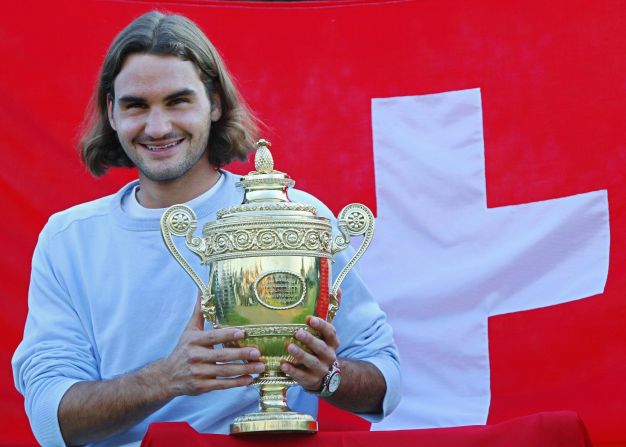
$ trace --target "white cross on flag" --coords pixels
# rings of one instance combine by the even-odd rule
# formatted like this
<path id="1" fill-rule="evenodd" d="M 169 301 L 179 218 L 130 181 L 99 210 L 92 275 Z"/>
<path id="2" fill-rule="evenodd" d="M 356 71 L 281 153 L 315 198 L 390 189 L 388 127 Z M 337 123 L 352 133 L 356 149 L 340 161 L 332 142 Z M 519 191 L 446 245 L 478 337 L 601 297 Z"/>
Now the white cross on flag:
<path id="1" fill-rule="evenodd" d="M 365 277 L 372 279 L 371 287 L 388 311 L 402 356 L 404 383 L 403 400 L 397 412 L 373 428 L 394 429 L 483 424 L 487 420 L 490 396 L 487 316 L 547 306 L 594 295 L 603 292 L 607 274 L 609 249 L 608 207 L 606 192 L 602 191 L 539 202 L 489 209 L 486 204 L 480 91 L 475 89 L 413 97 L 378 99 L 373 101 L 374 149 L 378 211 L 377 237 L 362 268 Z"/>

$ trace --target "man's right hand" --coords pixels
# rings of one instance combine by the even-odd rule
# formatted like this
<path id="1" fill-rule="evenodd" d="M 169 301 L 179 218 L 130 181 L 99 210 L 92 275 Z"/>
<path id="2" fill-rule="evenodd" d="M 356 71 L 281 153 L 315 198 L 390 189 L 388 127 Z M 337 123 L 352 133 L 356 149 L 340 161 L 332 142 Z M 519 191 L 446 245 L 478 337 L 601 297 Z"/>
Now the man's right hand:
<path id="1" fill-rule="evenodd" d="M 175 349 L 169 356 L 158 363 L 163 372 L 164 385 L 171 393 L 173 397 L 180 395 L 198 395 L 209 391 L 249 385 L 253 379 L 250 374 L 261 373 L 264 369 L 264 364 L 259 361 L 260 353 L 258 349 L 252 347 L 238 348 L 214 348 L 214 346 L 243 339 L 245 333 L 239 329 L 227 328 L 204 330 L 204 319 L 201 310 L 199 297 L 193 313 Z"/>

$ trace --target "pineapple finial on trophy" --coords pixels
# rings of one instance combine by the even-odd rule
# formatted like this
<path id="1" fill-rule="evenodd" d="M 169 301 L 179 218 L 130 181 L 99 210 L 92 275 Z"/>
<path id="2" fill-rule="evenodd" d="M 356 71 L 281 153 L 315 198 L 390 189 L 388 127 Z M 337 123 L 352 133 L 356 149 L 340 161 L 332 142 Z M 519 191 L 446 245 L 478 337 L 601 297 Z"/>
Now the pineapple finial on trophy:
<path id="1" fill-rule="evenodd" d="M 268 148 L 272 144 L 267 140 L 261 139 L 256 142 L 257 150 L 255 156 L 255 168 L 258 173 L 269 173 L 273 172 L 274 168 L 274 162 L 271 153 Z"/>

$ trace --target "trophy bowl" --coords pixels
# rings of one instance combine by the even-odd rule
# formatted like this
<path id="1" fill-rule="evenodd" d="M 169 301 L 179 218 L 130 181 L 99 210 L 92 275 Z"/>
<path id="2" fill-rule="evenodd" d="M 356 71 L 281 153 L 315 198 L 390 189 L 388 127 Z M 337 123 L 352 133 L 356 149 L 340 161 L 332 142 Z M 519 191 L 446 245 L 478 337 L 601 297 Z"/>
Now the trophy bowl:
<path id="1" fill-rule="evenodd" d="M 350 204 L 339 213 L 337 224 L 340 234 L 333 236 L 331 220 L 317 215 L 315 207 L 290 201 L 286 190 L 295 183 L 287 175 L 273 169 L 273 160 L 268 148 L 269 142 L 260 139 L 255 159 L 256 170 L 243 177 L 237 185 L 245 190 L 243 203 L 217 212 L 217 220 L 205 224 L 200 238 L 194 235 L 198 221 L 193 210 L 185 205 L 174 205 L 165 211 L 161 220 L 161 230 L 166 247 L 197 285 L 201 293 L 203 315 L 215 328 L 234 327 L 244 331 L 244 338 L 228 345 L 232 347 L 258 347 L 265 370 L 252 383 L 260 389 L 259 411 L 235 418 L 230 428 L 231 434 L 267 432 L 293 432 L 316 433 L 318 424 L 312 416 L 292 411 L 287 404 L 286 389 L 296 383 L 282 372 L 280 363 L 293 360 L 287 350 L 288 343 L 294 343 L 306 349 L 293 335 L 299 328 L 320 336 L 305 323 L 310 314 L 331 322 L 339 307 L 337 292 L 344 277 L 367 248 L 373 235 L 374 219 L 370 210 L 362 204 Z M 348 247 L 350 236 L 363 235 L 362 244 L 331 285 L 331 268 L 333 256 Z M 201 258 L 201 262 L 211 266 L 207 284 L 196 274 L 175 245 L 173 237 L 183 237 L 186 247 Z"/>

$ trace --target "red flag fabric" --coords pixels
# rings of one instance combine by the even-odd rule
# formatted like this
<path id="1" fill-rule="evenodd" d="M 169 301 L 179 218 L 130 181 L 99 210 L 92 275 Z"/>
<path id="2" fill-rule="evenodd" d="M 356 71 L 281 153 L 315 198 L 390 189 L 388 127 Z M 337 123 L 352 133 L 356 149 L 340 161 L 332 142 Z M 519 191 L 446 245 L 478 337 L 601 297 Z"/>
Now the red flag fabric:
<path id="1" fill-rule="evenodd" d="M 151 424 L 141 446 L 146 447 L 192 446 L 196 447 L 205 446 L 218 447 L 275 446 L 279 447 L 297 444 L 303 447 L 349 447 L 353 446 L 366 447 L 374 447 L 382 444 L 391 445 L 426 445 L 442 447 L 468 447 L 472 446 L 491 447 L 524 447 L 531 446 L 554 447 L 587 447 L 591 446 L 584 426 L 576 414 L 569 412 L 547 412 L 512 419 L 494 425 L 415 430 L 400 430 L 372 433 L 360 431 L 324 431 L 320 426 L 320 431 L 316 436 L 300 435 L 284 435 L 280 437 L 269 437 L 261 435 L 242 437 L 199 433 L 186 423 L 155 423 Z"/>
<path id="2" fill-rule="evenodd" d="M 487 408 L 475 416 L 494 423 L 538 411 L 575 410 L 589 429 L 594 445 L 626 445 L 626 385 L 624 381 L 626 329 L 623 323 L 626 291 L 626 191 L 625 184 L 626 142 L 622 111 L 626 105 L 626 13 L 623 1 L 574 1 L 565 3 L 440 0 L 436 1 L 338 1 L 297 3 L 93 1 L 63 0 L 54 2 L 12 1 L 0 17 L 0 125 L 5 142 L 0 158 L 5 216 L 0 237 L 2 252 L 0 371 L 0 442 L 10 445 L 33 443 L 19 394 L 14 390 L 9 360 L 20 339 L 27 310 L 26 297 L 31 257 L 37 235 L 50 213 L 111 193 L 136 176 L 132 170 L 117 170 L 95 181 L 84 170 L 75 151 L 76 136 L 104 54 L 114 35 L 133 18 L 154 7 L 182 13 L 197 22 L 220 50 L 247 101 L 267 125 L 265 137 L 271 140 L 276 166 L 296 179 L 298 187 L 315 194 L 336 212 L 348 202 L 359 201 L 380 212 L 383 208 L 378 182 L 383 168 L 391 171 L 405 160 L 397 153 L 378 152 L 373 112 L 388 98 L 415 97 L 479 90 L 484 162 L 485 205 L 490 211 L 604 191 L 610 239 L 607 278 L 595 295 L 553 300 L 548 307 L 528 306 L 523 312 L 497 313 L 485 320 L 488 346 Z M 404 279 L 405 289 L 416 288 L 411 306 L 420 307 L 422 271 Z M 390 205 L 409 210 L 419 220 L 423 215 L 410 199 L 420 193 L 398 183 L 410 200 Z M 386 264 L 407 262 L 397 253 L 388 253 Z M 369 265 L 367 283 L 378 284 L 374 266 Z M 561 268 L 569 259 L 564 253 L 550 264 Z M 401 348 L 403 360 L 412 358 L 411 348 Z M 417 178 L 428 166 L 417 166 L 413 170 Z M 240 164 L 231 168 L 238 173 L 249 169 Z M 535 221 L 538 228 L 544 220 L 539 214 Z M 568 287 L 576 278 L 561 281 Z M 433 359 L 431 375 L 438 372 Z M 421 371 L 430 366 L 426 357 Z M 555 226 L 557 235 L 566 227 Z"/>

